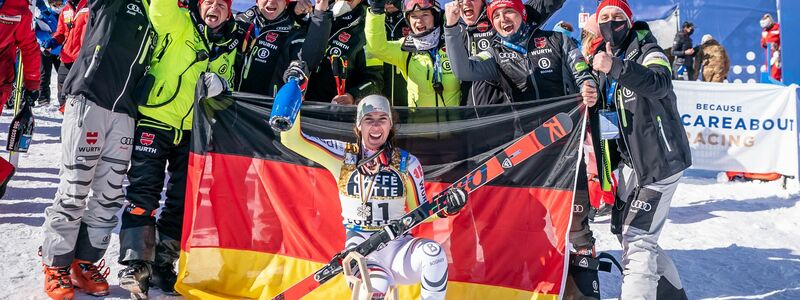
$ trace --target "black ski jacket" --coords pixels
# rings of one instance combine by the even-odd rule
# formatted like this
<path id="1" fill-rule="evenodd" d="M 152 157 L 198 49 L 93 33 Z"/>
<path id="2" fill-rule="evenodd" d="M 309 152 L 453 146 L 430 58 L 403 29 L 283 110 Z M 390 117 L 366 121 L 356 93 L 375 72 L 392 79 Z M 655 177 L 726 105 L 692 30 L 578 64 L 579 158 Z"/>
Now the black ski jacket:
<path id="1" fill-rule="evenodd" d="M 469 106 L 475 106 L 491 104 L 510 103 L 512 100 L 506 97 L 498 80 L 488 80 L 484 81 L 462 81 L 462 105 Z M 487 51 L 491 46 L 495 37 L 495 31 L 492 26 L 487 15 L 486 8 L 488 4 L 484 4 L 483 9 L 480 14 L 476 23 L 472 25 L 468 25 L 460 19 L 458 25 L 463 27 L 466 32 L 464 38 L 470 55 L 474 56 L 483 51 Z M 562 7 L 565 0 L 528 0 L 525 7 L 527 12 L 527 22 L 537 27 L 547 21 L 552 14 Z"/>
<path id="2" fill-rule="evenodd" d="M 602 109 L 616 109 L 619 115 L 621 132 L 621 138 L 616 140 L 623 161 L 635 170 L 641 186 L 662 180 L 687 168 L 692 164 L 691 154 L 686 132 L 681 122 L 671 80 L 671 72 L 668 58 L 658 44 L 645 22 L 636 22 L 623 47 L 624 52 L 613 60 L 612 67 L 608 75 L 599 73 L 600 90 L 598 98 L 605 98 L 613 80 L 618 83 L 610 107 L 605 99 L 601 101 L 592 109 L 591 122 L 593 139 L 598 142 L 600 136 L 597 110 Z M 595 153 L 602 153 L 599 148 L 601 143 L 595 143 Z M 618 165 L 619 160 L 610 162 L 613 169 Z M 598 170 L 602 170 L 601 159 L 598 159 Z"/>
<path id="3" fill-rule="evenodd" d="M 329 102 L 337 95 L 337 89 L 335 75 L 342 79 L 346 79 L 344 92 L 352 94 L 356 101 L 368 95 L 381 93 L 383 86 L 383 64 L 380 60 L 368 58 L 364 49 L 366 42 L 364 31 L 366 8 L 362 5 L 357 5 L 352 11 L 338 17 L 334 18 L 330 35 L 323 59 L 316 70 L 312 71 L 306 91 L 305 99 L 310 101 Z"/>
<path id="4" fill-rule="evenodd" d="M 393 106 L 407 106 L 407 98 L 406 81 L 398 67 L 384 62 L 383 67 L 383 82 L 384 80 L 383 94 L 388 97 Z M 386 13 L 386 37 L 388 41 L 394 41 L 404 37 L 410 33 L 410 29 L 401 10 L 394 13 Z"/>
<path id="5" fill-rule="evenodd" d="M 305 29 L 295 24 L 290 12 L 285 12 L 275 20 L 269 21 L 260 14 L 256 5 L 237 15 L 236 20 L 240 28 L 247 28 L 246 40 L 248 48 L 245 54 L 236 57 L 234 86 L 237 91 L 273 96 L 283 83 L 282 76 L 292 60 L 303 60 L 310 71 L 317 68 L 322 58 L 326 46 L 325 39 L 329 36 L 331 27 L 331 13 L 327 11 L 323 12 L 316 11 L 311 15 L 307 34 Z"/>
<path id="6" fill-rule="evenodd" d="M 525 54 L 504 46 L 497 37 L 489 49 L 476 56 L 468 57 L 463 43 L 461 27 L 453 26 L 445 29 L 445 37 L 453 71 L 460 80 L 472 81 L 498 79 L 507 97 L 517 102 L 563 96 L 579 92 L 579 87 L 587 80 L 595 84 L 587 65 L 580 51 L 572 40 L 558 32 L 535 30 L 526 40 Z"/>
<path id="7" fill-rule="evenodd" d="M 692 68 L 693 66 L 694 55 L 689 55 L 685 54 L 686 50 L 693 48 L 692 40 L 690 35 L 683 31 L 677 33 L 675 37 L 672 49 L 672 54 L 675 58 L 674 64 L 677 66 L 685 65 L 688 68 Z"/>
<path id="8" fill-rule="evenodd" d="M 82 95 L 99 106 L 114 112 L 123 113 L 135 118 L 137 114 L 137 105 L 131 96 L 132 91 L 145 73 L 156 42 L 156 34 L 149 23 L 147 12 L 149 0 L 97 0 L 88 2 L 90 13 L 84 36 L 83 46 L 64 83 L 65 93 L 71 95 Z"/>

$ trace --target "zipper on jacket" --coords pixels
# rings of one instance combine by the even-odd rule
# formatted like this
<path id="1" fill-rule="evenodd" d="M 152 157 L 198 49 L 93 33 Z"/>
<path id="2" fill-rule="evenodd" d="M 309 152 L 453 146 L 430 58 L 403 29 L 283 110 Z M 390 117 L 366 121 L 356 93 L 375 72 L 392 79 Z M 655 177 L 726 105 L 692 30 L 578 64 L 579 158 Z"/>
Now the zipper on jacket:
<path id="1" fill-rule="evenodd" d="M 88 78 L 89 75 L 93 68 L 95 67 L 97 58 L 100 50 L 101 50 L 101 46 L 100 45 L 96 45 L 94 53 L 93 53 L 91 61 L 84 75 L 84 78 Z"/>
<path id="2" fill-rule="evenodd" d="M 662 124 L 661 117 L 657 115 L 656 118 L 658 123 L 660 134 L 662 137 L 665 145 L 669 153 L 670 152 L 672 151 L 665 134 L 663 125 Z"/>
<path id="3" fill-rule="evenodd" d="M 122 90 L 118 96 L 115 100 L 113 105 L 111 111 L 114 112 L 117 104 L 122 97 L 126 92 L 129 83 L 133 74 L 133 69 L 135 64 L 146 64 L 145 59 L 149 50 L 152 40 L 152 34 L 150 34 L 150 24 L 149 21 L 145 30 L 145 34 L 147 38 L 142 40 L 144 42 L 140 46 L 137 55 L 140 57 L 134 62 L 132 62 L 129 68 L 125 83 Z M 150 67 L 149 63 L 148 63 L 143 74 L 148 74 Z"/>
<path id="4" fill-rule="evenodd" d="M 623 127 L 628 127 L 627 124 L 627 118 L 625 112 L 624 103 L 624 99 L 623 101 L 622 97 L 617 97 L 617 94 L 615 90 L 613 94 L 618 100 L 617 103 L 619 103 L 618 108 L 618 112 L 621 123 Z"/>

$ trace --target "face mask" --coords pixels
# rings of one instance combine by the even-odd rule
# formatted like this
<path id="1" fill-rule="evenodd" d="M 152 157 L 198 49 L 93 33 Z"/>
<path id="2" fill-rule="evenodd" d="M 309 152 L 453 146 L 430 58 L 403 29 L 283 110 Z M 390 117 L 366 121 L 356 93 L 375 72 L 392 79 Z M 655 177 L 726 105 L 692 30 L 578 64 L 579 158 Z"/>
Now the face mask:
<path id="1" fill-rule="evenodd" d="M 348 13 L 348 12 L 352 11 L 352 9 L 347 1 L 336 1 L 331 10 L 334 18 L 341 16 Z"/>
<path id="2" fill-rule="evenodd" d="M 611 43 L 611 47 L 617 48 L 622 45 L 629 32 L 628 20 L 623 21 L 610 21 L 603 23 L 599 24 L 601 35 L 605 41 Z"/>
<path id="3" fill-rule="evenodd" d="M 695 30 L 693 29 L 689 30 L 687 33 L 688 35 L 692 35 L 693 34 Z"/>
<path id="4" fill-rule="evenodd" d="M 764 19 L 760 20 L 760 26 L 763 28 L 768 28 L 771 24 L 770 20 L 768 19 Z"/>
<path id="5" fill-rule="evenodd" d="M 432 30 L 428 32 L 417 35 L 412 35 L 412 41 L 417 49 L 417 50 L 422 51 L 430 50 L 438 45 L 440 41 L 441 33 L 441 29 L 437 27 Z"/>

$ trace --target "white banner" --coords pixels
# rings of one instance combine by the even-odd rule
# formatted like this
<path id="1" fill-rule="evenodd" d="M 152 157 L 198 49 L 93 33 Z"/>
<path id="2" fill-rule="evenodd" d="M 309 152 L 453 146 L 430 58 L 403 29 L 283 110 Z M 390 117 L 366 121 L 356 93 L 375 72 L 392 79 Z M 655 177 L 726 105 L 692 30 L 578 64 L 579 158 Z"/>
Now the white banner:
<path id="1" fill-rule="evenodd" d="M 766 84 L 737 84 L 673 81 L 674 89 L 678 99 L 678 108 L 689 139 L 693 160 L 693 168 L 698 169 L 722 171 L 739 171 L 757 173 L 768 173 L 775 172 L 785 175 L 798 176 L 797 85 L 786 87 Z"/>

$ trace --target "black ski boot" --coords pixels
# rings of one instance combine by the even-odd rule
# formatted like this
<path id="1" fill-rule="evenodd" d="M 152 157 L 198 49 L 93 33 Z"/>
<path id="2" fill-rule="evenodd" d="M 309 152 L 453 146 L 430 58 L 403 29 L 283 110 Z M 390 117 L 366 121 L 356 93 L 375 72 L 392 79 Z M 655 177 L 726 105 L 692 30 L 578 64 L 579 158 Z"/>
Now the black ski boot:
<path id="1" fill-rule="evenodd" d="M 174 288 L 177 279 L 177 275 L 174 269 L 174 265 L 168 264 L 166 265 L 158 265 L 153 267 L 153 275 L 150 280 L 150 285 L 161 290 L 164 294 L 173 296 L 178 295 Z"/>
<path id="2" fill-rule="evenodd" d="M 119 286 L 131 293 L 131 299 L 140 300 L 147 299 L 147 296 L 149 288 L 149 283 L 152 273 L 150 264 L 148 262 L 139 260 L 128 262 L 128 266 L 120 271 L 118 274 L 119 280 Z"/>

